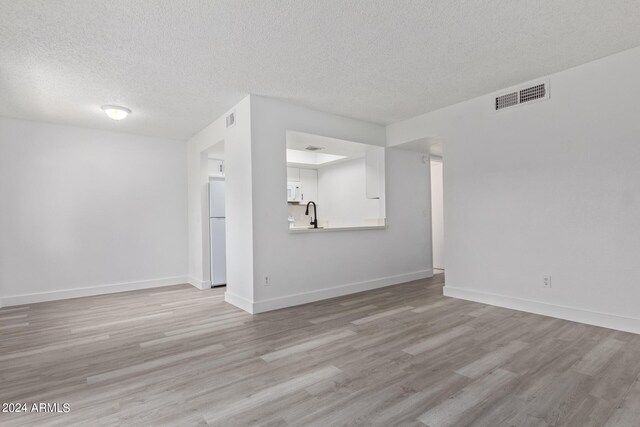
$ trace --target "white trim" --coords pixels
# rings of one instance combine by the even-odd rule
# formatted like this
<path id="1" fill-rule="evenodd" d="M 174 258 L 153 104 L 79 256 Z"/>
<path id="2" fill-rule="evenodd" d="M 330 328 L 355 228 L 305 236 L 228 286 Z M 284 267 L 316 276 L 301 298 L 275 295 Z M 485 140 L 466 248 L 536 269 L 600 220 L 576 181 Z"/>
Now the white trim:
<path id="1" fill-rule="evenodd" d="M 295 294 L 253 302 L 253 313 L 260 313 L 303 304 L 369 290 L 407 282 L 417 280 L 428 278 L 433 276 L 433 270 L 429 269 L 416 272 L 386 277 L 365 281 L 352 283 L 335 287 L 322 289 L 303 293 Z M 248 311 L 244 308 L 234 304 Z"/>
<path id="2" fill-rule="evenodd" d="M 640 334 L 640 318 L 629 317 L 566 306 L 502 295 L 445 285 L 443 292 L 445 296 L 483 303 L 557 318 L 582 323 L 628 332 Z"/>
<path id="3" fill-rule="evenodd" d="M 198 289 L 203 290 L 210 289 L 211 285 L 210 281 L 203 281 L 199 279 L 193 277 L 189 277 L 187 282 Z"/>
<path id="4" fill-rule="evenodd" d="M 9 296 L 2 296 L 2 306 L 11 306 L 49 301 L 91 296 L 144 289 L 182 284 L 186 284 L 188 282 L 186 277 L 182 276 L 133 282 L 103 285 L 84 288 L 59 290 L 55 291 Z"/>
<path id="5" fill-rule="evenodd" d="M 254 304 L 249 300 L 245 298 L 232 293 L 227 290 L 224 295 L 225 295 L 225 302 L 233 305 L 251 314 L 255 313 L 254 312 Z"/>

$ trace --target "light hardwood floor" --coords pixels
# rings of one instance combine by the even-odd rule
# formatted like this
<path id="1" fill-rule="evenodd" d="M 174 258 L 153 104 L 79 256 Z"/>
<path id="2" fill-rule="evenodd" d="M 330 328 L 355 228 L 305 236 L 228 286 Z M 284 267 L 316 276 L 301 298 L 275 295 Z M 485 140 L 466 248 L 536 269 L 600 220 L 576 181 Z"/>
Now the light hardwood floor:
<path id="1" fill-rule="evenodd" d="M 640 336 L 441 296 L 443 275 L 428 279 L 254 316 L 223 302 L 223 288 L 203 292 L 186 285 L 0 309 L 0 402 L 69 402 L 70 414 L 0 414 L 0 425 L 193 425 L 338 426 L 342 425 L 517 426 L 640 426 Z"/>

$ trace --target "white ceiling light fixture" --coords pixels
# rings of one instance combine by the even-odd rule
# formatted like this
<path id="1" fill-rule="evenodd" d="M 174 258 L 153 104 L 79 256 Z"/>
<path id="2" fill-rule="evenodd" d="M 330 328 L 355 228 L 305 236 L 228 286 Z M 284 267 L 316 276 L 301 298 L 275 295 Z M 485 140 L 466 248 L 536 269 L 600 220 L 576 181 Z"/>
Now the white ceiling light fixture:
<path id="1" fill-rule="evenodd" d="M 125 119 L 130 113 L 131 115 L 131 110 L 125 107 L 114 105 L 103 105 L 101 108 L 111 119 L 119 121 Z"/>

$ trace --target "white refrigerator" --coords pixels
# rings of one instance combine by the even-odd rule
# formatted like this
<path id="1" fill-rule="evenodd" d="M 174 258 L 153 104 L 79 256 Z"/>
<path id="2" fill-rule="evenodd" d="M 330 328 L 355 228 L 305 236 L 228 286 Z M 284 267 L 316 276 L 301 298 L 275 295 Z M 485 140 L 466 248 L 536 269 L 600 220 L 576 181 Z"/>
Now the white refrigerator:
<path id="1" fill-rule="evenodd" d="M 210 231 L 210 250 L 211 258 L 210 262 L 211 270 L 210 274 L 212 286 L 217 286 L 226 285 L 226 254 L 225 231 L 225 182 L 222 180 L 209 180 L 209 209 Z"/>

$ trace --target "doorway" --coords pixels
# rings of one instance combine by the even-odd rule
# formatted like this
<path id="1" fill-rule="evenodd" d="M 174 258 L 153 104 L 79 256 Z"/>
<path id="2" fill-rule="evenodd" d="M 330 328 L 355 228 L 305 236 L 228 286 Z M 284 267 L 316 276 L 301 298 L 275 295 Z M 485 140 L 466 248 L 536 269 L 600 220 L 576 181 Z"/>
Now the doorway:
<path id="1" fill-rule="evenodd" d="M 444 237 L 443 192 L 443 161 L 441 156 L 430 155 L 431 182 L 432 234 L 432 248 L 434 273 L 439 273 L 444 272 L 445 265 L 444 252 Z"/>
<path id="2" fill-rule="evenodd" d="M 211 287 L 217 287 L 226 286 L 227 281 L 226 276 L 226 200 L 224 146 L 224 141 L 209 149 L 207 153 L 207 172 L 208 176 L 207 191 L 208 196 L 209 238 L 209 274 Z"/>

